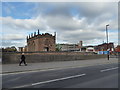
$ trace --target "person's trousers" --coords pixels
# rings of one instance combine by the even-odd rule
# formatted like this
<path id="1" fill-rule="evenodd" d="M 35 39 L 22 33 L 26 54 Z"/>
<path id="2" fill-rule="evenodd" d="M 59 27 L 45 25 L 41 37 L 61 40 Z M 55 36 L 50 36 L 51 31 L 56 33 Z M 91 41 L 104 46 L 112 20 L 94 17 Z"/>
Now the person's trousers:
<path id="1" fill-rule="evenodd" d="M 19 64 L 20 66 L 22 62 L 26 65 L 26 64 L 25 60 L 21 60 Z"/>

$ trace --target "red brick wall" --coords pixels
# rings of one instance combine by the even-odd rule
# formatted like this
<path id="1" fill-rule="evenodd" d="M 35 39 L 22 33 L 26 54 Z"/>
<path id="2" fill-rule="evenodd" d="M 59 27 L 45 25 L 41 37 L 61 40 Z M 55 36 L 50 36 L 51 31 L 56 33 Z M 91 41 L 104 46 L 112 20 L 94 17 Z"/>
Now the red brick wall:
<path id="1" fill-rule="evenodd" d="M 120 45 L 118 45 L 115 49 L 116 52 L 120 52 Z"/>

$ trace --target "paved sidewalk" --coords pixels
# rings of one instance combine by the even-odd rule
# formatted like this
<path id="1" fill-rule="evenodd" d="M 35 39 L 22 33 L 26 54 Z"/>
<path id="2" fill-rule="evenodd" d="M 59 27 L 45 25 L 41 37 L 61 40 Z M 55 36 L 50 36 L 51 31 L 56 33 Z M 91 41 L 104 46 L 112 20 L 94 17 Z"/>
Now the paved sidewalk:
<path id="1" fill-rule="evenodd" d="M 85 60 L 70 61 L 64 61 L 50 62 L 33 63 L 28 63 L 28 66 L 23 66 L 25 65 L 20 66 L 17 64 L 3 64 L 2 67 L 2 73 L 7 73 L 22 72 L 30 71 L 41 70 L 56 69 L 60 68 L 64 68 L 77 67 L 82 67 L 96 65 L 103 64 L 118 63 L 118 58 L 110 58 L 109 62 L 107 59 L 108 58 L 103 58 L 105 59 L 99 59 Z"/>

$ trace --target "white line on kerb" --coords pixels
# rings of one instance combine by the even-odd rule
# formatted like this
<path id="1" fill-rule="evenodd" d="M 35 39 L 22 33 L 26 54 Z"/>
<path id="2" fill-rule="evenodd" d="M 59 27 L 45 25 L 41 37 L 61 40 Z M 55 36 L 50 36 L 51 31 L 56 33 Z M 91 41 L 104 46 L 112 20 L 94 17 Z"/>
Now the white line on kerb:
<path id="1" fill-rule="evenodd" d="M 33 70 L 28 71 L 18 72 L 6 73 L 0 74 L 1 75 L 6 75 L 15 74 L 28 73 L 35 72 L 48 71 L 56 70 L 67 69 L 74 68 L 78 68 L 76 67 L 69 67 L 71 68 L 68 67 L 66 68 L 61 68 L 53 69 L 55 68 L 47 69 L 39 70 L 35 70 L 31 71 Z M 77 66 L 80 67 L 82 66 Z"/>
<path id="2" fill-rule="evenodd" d="M 115 68 L 103 69 L 105 70 L 100 70 L 100 72 L 110 71 L 111 70 L 118 69 L 120 67 L 113 67 Z"/>
<path id="3" fill-rule="evenodd" d="M 33 70 L 29 71 L 18 72 L 6 73 L 0 74 L 1 75 L 5 75 L 18 74 L 27 73 L 36 72 L 45 71 L 52 70 L 56 70 L 54 69 L 48 69 L 46 70 L 35 70 L 31 71 Z"/>
<path id="4" fill-rule="evenodd" d="M 63 80 L 70 79 L 83 76 L 87 74 L 79 74 L 81 75 L 76 75 L 67 77 L 56 79 L 45 81 L 40 82 L 27 85 L 20 86 L 14 87 L 12 88 L 22 88 L 31 86 L 43 84 L 53 82 Z"/>

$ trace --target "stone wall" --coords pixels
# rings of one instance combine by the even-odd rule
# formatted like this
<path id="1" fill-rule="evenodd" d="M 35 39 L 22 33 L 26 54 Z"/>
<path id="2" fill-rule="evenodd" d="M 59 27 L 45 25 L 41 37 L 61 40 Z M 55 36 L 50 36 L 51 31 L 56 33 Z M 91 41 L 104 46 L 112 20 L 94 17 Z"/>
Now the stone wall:
<path id="1" fill-rule="evenodd" d="M 55 50 L 56 36 L 51 35 L 53 34 L 45 33 L 46 34 L 41 34 L 35 35 L 32 37 L 27 39 L 27 51 L 30 51 L 28 52 L 33 51 L 55 51 Z"/>
<path id="2" fill-rule="evenodd" d="M 26 61 L 27 63 L 31 63 L 44 62 L 60 61 L 65 61 L 76 60 L 80 60 L 93 59 L 104 58 L 108 56 L 104 55 L 100 55 L 88 53 L 73 52 L 46 52 L 46 53 L 44 52 L 42 53 L 25 53 Z M 2 63 L 5 64 L 19 63 L 21 55 L 21 53 L 3 53 L 2 56 Z"/>

